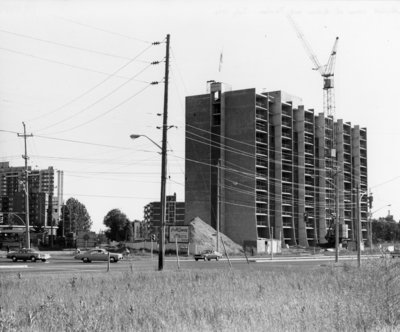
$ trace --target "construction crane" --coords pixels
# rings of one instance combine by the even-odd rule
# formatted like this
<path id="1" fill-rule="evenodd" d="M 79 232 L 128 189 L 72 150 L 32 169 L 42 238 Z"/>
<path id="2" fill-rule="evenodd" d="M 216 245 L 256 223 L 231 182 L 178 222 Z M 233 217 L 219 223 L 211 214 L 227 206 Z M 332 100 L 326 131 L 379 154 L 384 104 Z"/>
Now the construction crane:
<path id="1" fill-rule="evenodd" d="M 333 47 L 327 62 L 325 65 L 321 65 L 306 39 L 294 20 L 289 16 L 288 17 L 289 21 L 291 22 L 297 33 L 298 38 L 301 40 L 304 47 L 310 59 L 315 67 L 312 69 L 319 72 L 323 79 L 323 108 L 325 116 L 335 116 L 335 106 L 334 83 L 334 73 L 338 41 L 339 37 L 336 37 Z"/>
<path id="2" fill-rule="evenodd" d="M 335 116 L 335 105 L 334 82 L 334 73 L 338 41 L 339 37 L 336 37 L 333 47 L 326 64 L 322 66 L 320 63 L 300 29 L 292 18 L 288 16 L 289 20 L 293 26 L 307 53 L 314 66 L 313 70 L 317 70 L 323 79 L 323 109 L 325 116 L 331 119 L 332 126 L 331 135 L 331 143 L 324 149 L 329 149 L 330 153 L 329 157 L 326 156 L 325 161 L 326 169 L 331 171 L 327 175 L 332 182 L 336 176 L 333 172 L 335 159 L 336 159 L 336 138 L 334 122 Z M 338 260 L 338 251 L 339 243 L 343 240 L 340 236 L 340 225 L 337 200 L 338 196 L 338 187 L 337 183 L 336 186 L 328 180 L 328 188 L 330 192 L 334 191 L 334 200 L 335 214 L 329 213 L 331 217 L 329 221 L 329 226 L 325 237 L 328 242 L 327 246 L 336 246 L 336 263 Z M 334 211 L 330 207 L 327 211 Z M 333 224 L 336 224 L 333 230 Z"/>

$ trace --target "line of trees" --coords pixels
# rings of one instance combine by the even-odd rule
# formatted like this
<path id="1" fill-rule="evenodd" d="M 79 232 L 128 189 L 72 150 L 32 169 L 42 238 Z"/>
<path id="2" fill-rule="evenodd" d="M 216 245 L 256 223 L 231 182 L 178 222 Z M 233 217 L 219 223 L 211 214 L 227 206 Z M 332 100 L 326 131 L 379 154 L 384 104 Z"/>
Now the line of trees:
<path id="1" fill-rule="evenodd" d="M 400 242 L 400 223 L 395 221 L 392 216 L 386 216 L 388 217 L 377 219 L 372 220 L 372 237 L 373 243 L 390 242 Z"/>

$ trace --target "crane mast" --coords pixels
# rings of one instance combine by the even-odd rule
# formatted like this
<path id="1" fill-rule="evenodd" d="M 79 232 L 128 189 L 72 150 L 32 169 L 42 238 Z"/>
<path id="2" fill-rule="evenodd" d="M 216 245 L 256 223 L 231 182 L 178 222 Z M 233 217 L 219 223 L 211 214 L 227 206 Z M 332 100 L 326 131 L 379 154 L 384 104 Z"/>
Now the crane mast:
<path id="1" fill-rule="evenodd" d="M 334 81 L 334 74 L 338 42 L 339 38 L 336 36 L 333 47 L 326 64 L 322 66 L 300 29 L 292 18 L 289 15 L 288 18 L 297 33 L 297 35 L 306 51 L 307 54 L 314 66 L 313 69 L 319 72 L 323 80 L 323 109 L 325 117 L 328 119 L 327 128 L 330 132 L 327 136 L 331 139 L 327 142 L 324 138 L 324 153 L 325 157 L 322 163 L 324 178 L 319 185 L 322 184 L 326 189 L 325 193 L 330 199 L 325 211 L 325 220 L 330 223 L 325 237 L 330 243 L 334 237 L 336 252 L 336 263 L 338 260 L 339 234 L 339 226 L 340 222 L 339 218 L 338 185 L 339 182 L 338 177 L 339 169 L 335 167 L 336 153 L 336 136 L 334 120 L 335 118 L 335 104 Z M 331 230 L 333 223 L 335 223 L 335 231 Z M 328 214 L 331 218 L 326 218 Z"/>
<path id="2" fill-rule="evenodd" d="M 334 72 L 336 59 L 337 47 L 339 37 L 336 37 L 333 47 L 327 62 L 325 65 L 321 65 L 317 57 L 298 26 L 294 20 L 289 16 L 288 19 L 292 24 L 297 33 L 298 38 L 300 39 L 305 49 L 307 54 L 312 62 L 314 66 L 313 70 L 317 70 L 323 79 L 323 109 L 326 116 L 334 118 L 335 116 L 335 104 L 334 81 Z"/>

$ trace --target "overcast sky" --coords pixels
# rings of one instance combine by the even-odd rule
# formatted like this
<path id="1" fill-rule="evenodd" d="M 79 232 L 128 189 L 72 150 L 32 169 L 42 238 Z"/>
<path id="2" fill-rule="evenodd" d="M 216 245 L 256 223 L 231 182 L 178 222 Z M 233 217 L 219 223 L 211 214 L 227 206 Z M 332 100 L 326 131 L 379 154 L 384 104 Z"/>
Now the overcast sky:
<path id="1" fill-rule="evenodd" d="M 75 197 L 86 206 L 94 224 L 93 230 L 104 229 L 103 218 L 112 208 L 120 208 L 131 220 L 143 218 L 143 208 L 149 201 L 160 201 L 160 159 L 159 148 L 145 138 L 130 140 L 129 134 L 144 134 L 161 145 L 161 117 L 156 114 L 163 112 L 164 64 L 150 65 L 154 61 L 164 61 L 166 44 L 152 45 L 156 41 L 164 42 L 167 34 L 171 35 L 171 68 L 168 124 L 178 126 L 168 131 L 169 152 L 167 194 L 177 193 L 178 201 L 184 200 L 184 96 L 206 93 L 206 80 L 219 80 L 231 85 L 233 89 L 256 88 L 258 92 L 281 90 L 302 98 L 304 106 L 322 113 L 322 79 L 313 66 L 287 17 L 289 13 L 297 23 L 322 64 L 327 62 L 336 35 L 339 39 L 335 76 L 336 98 L 336 117 L 368 129 L 369 186 L 374 194 L 374 217 L 385 216 L 389 209 L 397 221 L 400 216 L 400 205 L 397 193 L 400 182 L 400 158 L 398 152 L 400 109 L 398 93 L 400 70 L 400 2 L 391 1 L 280 1 L 77 1 L 4 1 L 0 1 L 0 131 L 0 161 L 10 161 L 12 166 L 23 166 L 23 140 L 14 133 L 23 131 L 22 121 L 34 136 L 28 139 L 29 166 L 41 169 L 50 166 L 64 171 L 64 198 Z M 219 65 L 221 52 L 224 56 L 220 72 Z"/>

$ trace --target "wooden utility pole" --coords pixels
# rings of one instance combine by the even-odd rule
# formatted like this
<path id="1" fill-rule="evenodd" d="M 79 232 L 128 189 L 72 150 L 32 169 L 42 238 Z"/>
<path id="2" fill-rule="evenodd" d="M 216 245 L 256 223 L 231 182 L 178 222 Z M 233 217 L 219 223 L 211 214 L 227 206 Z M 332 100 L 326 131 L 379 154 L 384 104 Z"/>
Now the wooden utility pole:
<path id="1" fill-rule="evenodd" d="M 338 263 L 339 259 L 339 234 L 340 228 L 339 221 L 340 223 L 339 212 L 340 214 L 339 205 L 339 193 L 338 189 L 339 185 L 338 176 L 336 173 L 335 195 L 335 243 L 335 262 Z"/>
<path id="2" fill-rule="evenodd" d="M 30 248 L 30 243 L 29 222 L 29 195 L 28 164 L 27 162 L 29 158 L 27 154 L 27 146 L 26 139 L 27 137 L 31 137 L 34 135 L 30 134 L 26 134 L 26 127 L 24 122 L 23 121 L 24 133 L 22 134 L 18 134 L 17 133 L 18 137 L 23 137 L 24 139 L 24 155 L 22 155 L 22 157 L 25 161 L 25 181 L 24 185 L 25 201 L 25 216 L 26 236 L 26 248 Z"/>
<path id="3" fill-rule="evenodd" d="M 164 109 L 163 116 L 162 139 L 162 160 L 161 183 L 161 220 L 159 242 L 159 257 L 158 270 L 162 271 L 164 267 L 165 249 L 165 225 L 166 203 L 166 180 L 167 158 L 167 134 L 168 126 L 167 128 L 168 112 L 168 94 L 169 72 L 169 54 L 170 36 L 171 35 L 167 34 L 166 41 L 166 56 L 165 67 L 164 90 Z"/>
<path id="4" fill-rule="evenodd" d="M 357 203 L 356 201 L 357 207 L 357 255 L 358 267 L 360 267 L 361 263 L 361 246 L 362 236 L 361 217 L 360 198 L 360 186 L 358 183 L 356 190 L 356 195 Z"/>
<path id="5" fill-rule="evenodd" d="M 221 163 L 219 158 L 217 168 L 217 206 L 216 211 L 217 209 L 216 218 L 216 249 L 219 253 L 219 240 L 220 220 L 220 171 Z"/>

